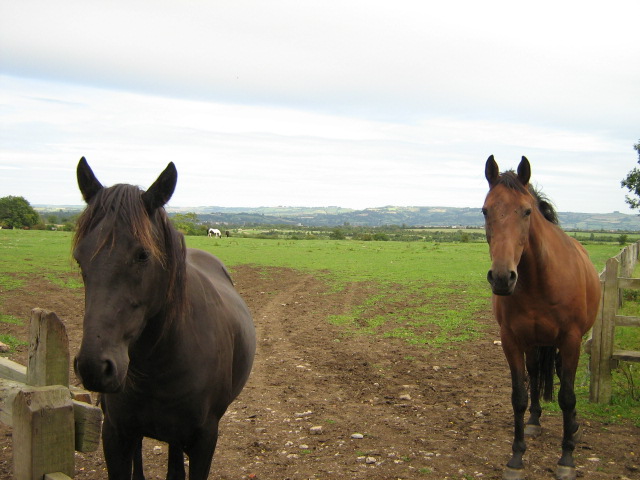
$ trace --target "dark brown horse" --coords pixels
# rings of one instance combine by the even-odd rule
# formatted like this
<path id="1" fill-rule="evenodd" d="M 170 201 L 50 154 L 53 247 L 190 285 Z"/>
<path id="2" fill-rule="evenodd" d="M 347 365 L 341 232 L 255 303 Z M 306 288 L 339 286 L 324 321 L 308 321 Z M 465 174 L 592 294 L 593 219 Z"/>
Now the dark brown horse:
<path id="1" fill-rule="evenodd" d="M 203 251 L 185 248 L 184 237 L 173 228 L 163 207 L 172 195 L 177 181 L 177 171 L 172 162 L 146 192 L 130 185 L 101 186 L 83 156 L 77 169 L 79 187 L 88 205 L 79 220 L 74 242 L 74 256 L 81 268 L 85 287 L 85 311 L 82 344 L 74 365 L 86 388 L 103 393 L 102 404 L 105 416 L 102 435 L 104 452 L 110 479 L 138 479 L 143 479 L 141 452 L 142 437 L 151 437 L 169 443 L 168 479 L 185 478 L 184 453 L 189 456 L 189 477 L 193 480 L 205 480 L 208 475 L 218 435 L 218 423 L 228 406 L 241 391 L 249 376 L 255 352 L 255 330 L 248 308 L 235 289 L 225 268 L 217 258 Z"/>
<path id="2" fill-rule="evenodd" d="M 487 276 L 493 292 L 493 310 L 500 328 L 502 347 L 511 371 L 514 424 L 513 454 L 504 473 L 504 479 L 524 479 L 523 455 L 526 448 L 524 434 L 536 435 L 540 432 L 541 394 L 548 400 L 552 398 L 554 370 L 558 373 L 560 384 L 558 399 L 563 415 L 562 453 L 555 474 L 560 479 L 576 479 L 573 455 L 579 427 L 576 418 L 574 384 L 582 337 L 594 323 L 600 300 L 600 283 L 597 273 L 584 248 L 560 229 L 554 208 L 529 184 L 531 169 L 528 160 L 523 156 L 517 170 L 500 173 L 495 159 L 491 155 L 486 163 L 485 173 L 490 189 L 482 209 L 492 264 Z M 528 402 L 527 371 L 531 400 L 530 415 L 525 428 L 524 417 Z"/>

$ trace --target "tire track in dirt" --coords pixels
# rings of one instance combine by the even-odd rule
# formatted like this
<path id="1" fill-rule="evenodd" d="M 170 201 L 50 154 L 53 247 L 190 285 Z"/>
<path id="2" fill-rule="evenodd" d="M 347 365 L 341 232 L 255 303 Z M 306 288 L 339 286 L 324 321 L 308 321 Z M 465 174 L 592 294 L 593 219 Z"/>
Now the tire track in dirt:
<path id="1" fill-rule="evenodd" d="M 252 290 L 246 285 L 255 283 L 246 281 L 236 286 L 247 300 L 254 316 L 257 332 L 257 353 L 250 381 L 236 403 L 232 405 L 225 419 L 229 423 L 227 431 L 223 423 L 220 444 L 224 445 L 225 437 L 234 435 L 233 426 L 243 422 L 251 425 L 249 439 L 235 453 L 241 457 L 247 449 L 254 453 L 254 462 L 250 465 L 243 465 L 241 473 L 234 469 L 229 471 L 226 467 L 235 464 L 223 453 L 224 447 L 219 448 L 220 458 L 225 457 L 224 464 L 217 473 L 223 478 L 238 478 L 238 473 L 246 475 L 257 473 L 259 478 L 288 478 L 273 470 L 286 472 L 298 469 L 298 461 L 309 449 L 299 448 L 309 442 L 311 419 L 318 412 L 313 410 L 316 403 L 308 399 L 318 393 L 314 386 L 321 382 L 322 375 L 317 372 L 305 346 L 321 331 L 326 319 L 319 319 L 313 306 L 325 296 L 326 286 L 312 276 L 279 269 L 264 269 L 260 271 L 262 290 Z M 265 277 L 268 285 L 273 283 L 275 290 L 265 289 Z"/>
<path id="2" fill-rule="evenodd" d="M 267 478 L 351 478 L 401 478 L 411 472 L 434 473 L 441 468 L 448 472 L 452 467 L 451 453 L 438 451 L 425 433 L 438 428 L 427 420 L 432 415 L 442 416 L 442 402 L 428 400 L 436 388 L 430 384 L 426 388 L 415 380 L 415 361 L 406 359 L 404 348 L 393 348 L 398 342 L 381 341 L 372 337 L 340 337 L 340 330 L 331 326 L 326 320 L 327 315 L 344 313 L 360 303 L 364 293 L 352 286 L 336 294 L 324 294 L 325 287 L 310 276 L 297 275 L 294 284 L 288 284 L 292 273 L 271 271 L 270 275 L 277 277 L 278 292 L 259 292 L 261 296 L 269 295 L 267 302 L 252 307 L 258 330 L 258 352 L 251 381 L 228 417 L 232 423 L 243 416 L 253 427 L 257 440 L 243 446 L 254 450 L 256 462 L 243 472 Z M 426 379 L 438 377 L 438 367 L 419 365 Z M 460 437 L 452 422 L 444 422 L 443 433 L 452 437 Z M 444 395 L 466 407 L 465 400 L 457 400 L 456 388 Z M 255 403 L 256 398 L 264 408 L 252 411 L 243 401 Z M 444 365 L 442 374 L 450 375 L 456 368 Z M 234 472 L 223 473 L 226 468 L 221 466 L 222 478 L 234 478 Z M 322 427 L 321 435 L 311 435 L 310 428 Z M 414 405 L 414 399 L 425 399 L 426 406 Z M 390 438 L 406 437 L 403 442 L 389 442 Z M 354 433 L 363 433 L 363 439 L 350 438 Z M 225 464 L 230 464 L 220 448 L 219 453 Z M 249 299 L 255 296 L 245 291 Z M 410 462 L 420 463 L 413 467 Z"/>

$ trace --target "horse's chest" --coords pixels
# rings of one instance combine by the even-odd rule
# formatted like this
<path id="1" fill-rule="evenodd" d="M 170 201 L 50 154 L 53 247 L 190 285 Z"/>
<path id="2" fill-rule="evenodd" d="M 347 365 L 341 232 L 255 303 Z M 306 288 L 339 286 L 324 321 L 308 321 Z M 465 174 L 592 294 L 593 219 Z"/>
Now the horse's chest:
<path id="1" fill-rule="evenodd" d="M 517 308 L 519 309 L 508 310 L 503 312 L 499 321 L 503 335 L 505 334 L 515 339 L 525 339 L 527 344 L 550 345 L 555 343 L 562 334 L 562 320 L 563 314 L 562 309 L 546 308 L 542 309 L 530 308 Z"/>
<path id="2" fill-rule="evenodd" d="M 146 408 L 140 410 L 138 414 L 141 428 L 143 435 L 166 441 L 177 440 L 183 443 L 187 441 L 190 436 L 206 422 L 206 415 L 202 412 L 192 406 L 183 403 L 174 407 L 165 405 L 160 402 L 153 401 L 148 403 Z"/>
<path id="3" fill-rule="evenodd" d="M 163 392 L 159 394 L 147 391 L 143 393 L 135 393 L 110 395 L 105 399 L 107 420 L 126 429 L 130 429 L 144 436 L 167 442 L 188 443 L 190 438 L 207 423 L 211 414 L 211 410 L 205 402 L 199 401 L 199 397 L 188 395 L 173 397 Z"/>

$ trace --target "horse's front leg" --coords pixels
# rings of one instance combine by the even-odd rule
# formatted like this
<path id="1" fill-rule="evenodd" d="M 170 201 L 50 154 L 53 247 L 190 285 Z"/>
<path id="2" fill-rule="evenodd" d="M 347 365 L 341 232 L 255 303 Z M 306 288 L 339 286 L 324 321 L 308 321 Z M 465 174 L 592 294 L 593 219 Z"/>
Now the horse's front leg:
<path id="1" fill-rule="evenodd" d="M 142 437 L 140 437 L 139 441 L 138 441 L 134 451 L 133 458 L 133 475 L 132 480 L 145 480 L 143 468 L 142 453 Z"/>
<path id="2" fill-rule="evenodd" d="M 141 455 L 141 445 L 142 437 L 119 434 L 117 429 L 106 419 L 104 420 L 102 433 L 103 449 L 109 480 L 130 480 L 132 477 L 132 471 L 134 456 Z M 140 469 L 136 475 L 142 475 L 141 466 L 141 456 L 140 459 Z M 135 480 L 143 480 L 144 477 L 137 476 Z"/>
<path id="3" fill-rule="evenodd" d="M 184 456 L 182 448 L 176 444 L 170 444 L 169 447 L 168 463 L 167 480 L 185 480 Z"/>
<path id="4" fill-rule="evenodd" d="M 526 445 L 524 437 L 524 417 L 528 402 L 527 388 L 525 382 L 525 371 L 524 354 L 510 341 L 503 336 L 502 343 L 504 352 L 511 371 L 512 391 L 512 403 L 514 418 L 514 438 L 512 446 L 512 456 L 506 466 L 503 476 L 504 480 L 520 480 L 524 479 L 524 471 L 523 456 L 526 450 Z"/>
<path id="5" fill-rule="evenodd" d="M 529 376 L 529 385 L 531 402 L 529 411 L 530 415 L 526 423 L 524 431 L 526 435 L 534 437 L 540 435 L 542 429 L 541 428 L 540 419 L 542 412 L 540 401 L 540 395 L 539 380 L 541 373 L 537 350 L 534 349 L 526 353 L 526 365 Z"/>
<path id="6" fill-rule="evenodd" d="M 579 340 L 561 350 L 560 383 L 560 388 L 558 396 L 559 405 L 563 414 L 563 428 L 562 455 L 558 463 L 556 473 L 556 477 L 560 480 L 575 480 L 576 476 L 575 463 L 573 458 L 573 454 L 579 435 L 579 425 L 576 419 L 576 398 L 574 390 L 575 377 L 578 361 L 580 345 Z"/>
<path id="7" fill-rule="evenodd" d="M 218 418 L 212 418 L 208 423 L 195 434 L 189 446 L 184 450 L 187 454 L 189 458 L 189 480 L 206 480 L 209 473 L 217 441 L 218 435 Z"/>

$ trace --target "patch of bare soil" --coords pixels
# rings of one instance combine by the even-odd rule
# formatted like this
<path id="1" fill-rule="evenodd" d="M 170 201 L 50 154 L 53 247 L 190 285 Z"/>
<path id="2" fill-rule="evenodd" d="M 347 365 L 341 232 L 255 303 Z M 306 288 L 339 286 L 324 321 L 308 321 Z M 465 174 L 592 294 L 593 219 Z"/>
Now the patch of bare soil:
<path id="1" fill-rule="evenodd" d="M 488 325 L 484 335 L 459 347 L 432 351 L 397 340 L 363 336 L 345 336 L 343 330 L 327 322 L 328 315 L 346 313 L 370 294 L 371 285 L 353 285 L 336 294 L 312 276 L 285 269 L 241 267 L 234 269 L 235 283 L 253 313 L 258 335 L 258 348 L 252 376 L 241 395 L 230 407 L 219 428 L 221 432 L 210 478 L 230 480 L 249 479 L 290 480 L 313 479 L 500 479 L 511 449 L 512 421 L 509 372 L 500 348 L 492 344 L 498 333 L 488 305 L 478 320 Z M 639 429 L 630 425 L 610 425 L 595 421 L 583 422 L 584 437 L 576 450 L 579 477 L 594 479 L 640 478 Z M 55 311 L 66 323 L 73 356 L 80 345 L 83 304 L 82 291 L 74 292 L 51 285 L 46 279 L 33 279 L 26 289 L 0 293 L 0 312 L 27 320 L 33 306 Z M 529 441 L 526 455 L 527 479 L 551 479 L 560 453 L 561 420 L 557 414 L 543 417 L 543 435 Z M 144 440 L 145 471 L 148 479 L 165 478 L 167 446 L 154 440 Z M 76 455 L 77 479 L 90 480 L 107 478 L 102 452 Z M 11 477 L 11 429 L 0 425 L 0 478 Z M 0 330 L 26 340 L 28 327 L 0 324 Z M 26 347 L 22 347 L 11 358 L 26 363 Z"/>

